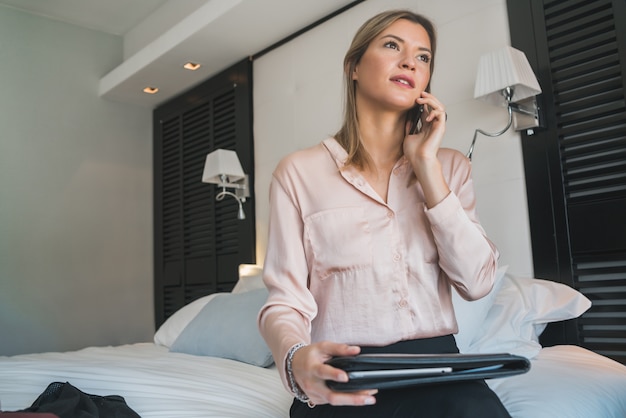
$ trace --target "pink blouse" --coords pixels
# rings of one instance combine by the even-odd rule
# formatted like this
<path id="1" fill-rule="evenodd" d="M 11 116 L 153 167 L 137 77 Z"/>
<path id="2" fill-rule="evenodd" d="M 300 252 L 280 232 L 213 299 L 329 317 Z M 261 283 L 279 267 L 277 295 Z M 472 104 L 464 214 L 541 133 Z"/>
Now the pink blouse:
<path id="1" fill-rule="evenodd" d="M 292 154 L 281 160 L 274 173 L 270 188 L 270 216 L 267 254 L 264 265 L 264 280 L 269 290 L 269 298 L 259 314 L 259 328 L 279 365 L 283 364 L 288 350 L 295 344 L 328 340 L 347 344 L 381 346 L 403 340 L 439 336 L 458 332 L 451 299 L 451 285 L 465 298 L 472 301 L 490 292 L 497 267 L 498 250 L 487 238 L 477 219 L 470 163 L 460 152 L 441 148 L 438 155 L 451 193 L 431 210 L 426 208 L 420 184 L 416 182 L 409 186 L 413 168 L 404 156 L 395 164 L 389 183 L 387 204 L 372 188 L 354 166 L 344 166 L 347 153 L 332 137 L 315 146 Z M 284 367 L 278 366 L 279 371 L 287 388 Z"/>

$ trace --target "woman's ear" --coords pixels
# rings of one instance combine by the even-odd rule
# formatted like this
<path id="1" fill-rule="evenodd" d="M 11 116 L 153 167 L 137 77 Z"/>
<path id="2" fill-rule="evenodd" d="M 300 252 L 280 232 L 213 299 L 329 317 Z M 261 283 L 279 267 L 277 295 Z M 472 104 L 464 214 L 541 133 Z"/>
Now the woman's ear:
<path id="1" fill-rule="evenodd" d="M 358 76 L 357 67 L 356 65 L 352 71 L 351 78 L 354 81 L 358 80 Z"/>
<path id="2" fill-rule="evenodd" d="M 344 70 L 344 74 L 345 74 L 350 77 L 351 80 L 354 81 L 358 79 L 358 62 L 354 62 L 353 60 L 349 60 L 349 61 L 345 63 Z"/>

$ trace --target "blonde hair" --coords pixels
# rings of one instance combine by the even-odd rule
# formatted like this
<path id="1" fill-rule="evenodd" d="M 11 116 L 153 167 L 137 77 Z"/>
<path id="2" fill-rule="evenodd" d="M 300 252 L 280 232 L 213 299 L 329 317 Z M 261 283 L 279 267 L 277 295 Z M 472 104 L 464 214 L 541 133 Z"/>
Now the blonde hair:
<path id="1" fill-rule="evenodd" d="M 356 82 L 351 78 L 354 70 L 372 41 L 383 31 L 397 20 L 404 19 L 422 26 L 426 31 L 430 39 L 432 55 L 430 62 L 430 72 L 432 77 L 434 66 L 434 61 L 436 46 L 436 33 L 435 28 L 431 21 L 423 16 L 407 10 L 390 10 L 379 14 L 369 19 L 358 29 L 344 58 L 344 79 L 345 95 L 343 123 L 339 131 L 335 134 L 335 138 L 348 154 L 346 165 L 353 165 L 362 168 L 369 163 L 369 156 L 361 145 L 356 108 Z M 415 120 L 417 116 L 416 109 L 411 109 L 407 114 L 407 120 Z M 430 92 L 430 81 L 425 90 Z"/>

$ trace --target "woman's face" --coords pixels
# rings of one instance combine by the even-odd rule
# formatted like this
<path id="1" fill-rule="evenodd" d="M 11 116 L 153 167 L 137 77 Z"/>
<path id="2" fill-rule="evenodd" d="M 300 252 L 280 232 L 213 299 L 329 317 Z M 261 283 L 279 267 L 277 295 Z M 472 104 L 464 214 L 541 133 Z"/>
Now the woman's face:
<path id="1" fill-rule="evenodd" d="M 405 111 L 416 105 L 415 101 L 427 87 L 430 79 L 430 60 L 432 56 L 430 40 L 426 30 L 420 25 L 404 19 L 399 19 L 385 29 L 372 41 L 356 66 L 351 78 L 356 81 L 357 102 L 366 102 L 373 106 L 379 106 L 389 110 Z"/>

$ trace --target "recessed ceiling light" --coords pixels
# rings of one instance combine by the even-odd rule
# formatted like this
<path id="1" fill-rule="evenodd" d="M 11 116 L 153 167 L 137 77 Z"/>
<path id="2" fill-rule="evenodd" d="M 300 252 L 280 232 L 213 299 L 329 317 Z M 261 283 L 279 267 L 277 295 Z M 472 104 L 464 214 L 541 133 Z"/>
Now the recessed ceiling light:
<path id="1" fill-rule="evenodd" d="M 190 62 L 188 62 L 183 65 L 184 68 L 189 70 L 194 71 L 200 68 L 201 66 L 201 64 Z"/>
<path id="2" fill-rule="evenodd" d="M 159 90 L 158 88 L 154 87 L 145 87 L 143 90 L 144 93 L 150 94 L 154 94 L 158 92 Z"/>

